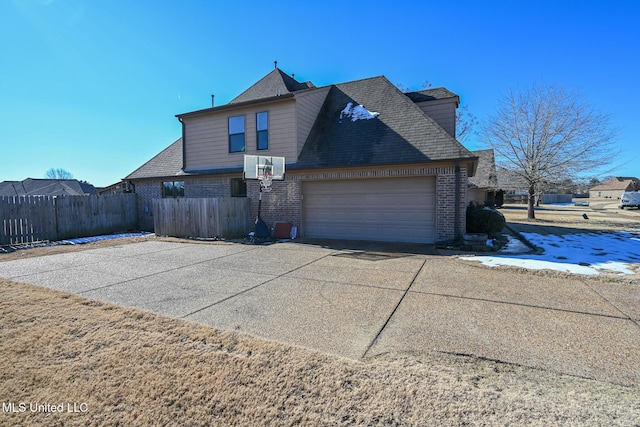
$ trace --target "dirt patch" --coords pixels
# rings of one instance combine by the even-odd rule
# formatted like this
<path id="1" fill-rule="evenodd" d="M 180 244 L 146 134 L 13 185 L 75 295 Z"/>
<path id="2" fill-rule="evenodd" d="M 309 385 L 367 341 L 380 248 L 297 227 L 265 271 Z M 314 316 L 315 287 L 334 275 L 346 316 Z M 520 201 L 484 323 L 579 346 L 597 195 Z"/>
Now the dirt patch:
<path id="1" fill-rule="evenodd" d="M 0 398 L 4 404 L 0 424 L 23 425 L 272 425 L 526 425 L 636 425 L 640 416 L 639 388 L 630 388 L 484 360 L 445 354 L 389 355 L 364 362 L 328 356 L 313 351 L 175 319 L 168 319 L 142 311 L 88 300 L 70 294 L 0 279 L 0 380 Z M 51 412 L 60 405 L 65 412 Z"/>

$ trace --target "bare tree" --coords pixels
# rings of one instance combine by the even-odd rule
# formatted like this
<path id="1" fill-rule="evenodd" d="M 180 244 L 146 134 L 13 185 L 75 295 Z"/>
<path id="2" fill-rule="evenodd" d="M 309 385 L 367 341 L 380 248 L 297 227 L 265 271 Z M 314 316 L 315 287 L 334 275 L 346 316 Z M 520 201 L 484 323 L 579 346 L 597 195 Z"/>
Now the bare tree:
<path id="1" fill-rule="evenodd" d="M 563 88 L 551 85 L 538 84 L 525 91 L 519 92 L 512 91 L 500 99 L 495 115 L 489 117 L 482 130 L 482 137 L 485 143 L 492 147 L 496 155 L 496 160 L 500 165 L 526 182 L 528 187 L 528 219 L 535 219 L 534 205 L 537 193 L 544 183 L 555 181 L 568 177 L 577 178 L 582 172 L 592 172 L 612 163 L 618 153 L 615 143 L 617 131 L 612 128 L 609 116 L 597 111 L 578 95 Z"/>
<path id="2" fill-rule="evenodd" d="M 478 125 L 478 121 L 476 117 L 472 114 L 469 111 L 468 105 L 463 105 L 456 110 L 456 139 L 459 141 L 464 143 L 470 136 L 477 133 L 476 129 Z"/>
<path id="3" fill-rule="evenodd" d="M 71 179 L 73 178 L 73 174 L 69 172 L 62 168 L 51 168 L 45 172 L 45 177 L 51 179 Z"/>

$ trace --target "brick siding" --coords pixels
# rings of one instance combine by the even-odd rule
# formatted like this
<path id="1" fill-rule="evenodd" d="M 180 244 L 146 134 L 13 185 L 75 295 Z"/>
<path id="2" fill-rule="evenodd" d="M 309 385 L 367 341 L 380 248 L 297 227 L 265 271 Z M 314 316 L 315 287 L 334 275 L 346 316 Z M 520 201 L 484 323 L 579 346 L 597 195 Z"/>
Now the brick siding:
<path id="1" fill-rule="evenodd" d="M 454 167 L 411 167 L 407 168 L 363 169 L 326 171 L 294 172 L 287 173 L 285 181 L 273 181 L 272 192 L 262 192 L 261 218 L 272 228 L 275 222 L 288 222 L 299 227 L 302 220 L 302 181 L 355 179 L 389 177 L 433 176 L 436 178 L 436 242 L 452 241 L 457 237 L 455 224 L 456 212 L 456 176 Z M 185 184 L 185 197 L 227 197 L 231 195 L 231 179 L 236 176 L 205 176 L 201 177 L 177 177 L 172 180 L 183 180 Z M 144 180 L 135 183 L 135 190 L 138 197 L 138 205 L 141 230 L 153 231 L 152 199 L 161 197 L 161 187 L 163 180 Z M 467 185 L 467 169 L 460 168 L 458 212 L 458 233 L 464 233 L 466 225 Z M 247 196 L 250 200 L 251 224 L 255 221 L 258 211 L 259 181 L 247 181 Z"/>

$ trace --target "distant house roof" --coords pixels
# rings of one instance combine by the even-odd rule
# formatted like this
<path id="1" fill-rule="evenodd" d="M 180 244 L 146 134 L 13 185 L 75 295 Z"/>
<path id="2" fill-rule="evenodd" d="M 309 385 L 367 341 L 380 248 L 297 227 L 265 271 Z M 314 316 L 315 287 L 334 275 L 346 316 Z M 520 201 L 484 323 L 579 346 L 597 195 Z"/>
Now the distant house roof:
<path id="1" fill-rule="evenodd" d="M 8 181 L 0 182 L 0 196 L 51 196 L 74 195 L 79 195 L 94 194 L 96 188 L 89 184 L 81 183 L 77 180 L 73 179 L 38 179 L 28 178 L 22 181 Z"/>
<path id="2" fill-rule="evenodd" d="M 471 188 L 498 189 L 498 180 L 496 171 L 495 158 L 493 149 L 488 149 L 486 150 L 480 150 L 472 151 L 472 153 L 478 157 L 478 164 L 475 175 L 468 179 L 470 189 Z"/>
<path id="3" fill-rule="evenodd" d="M 312 168 L 405 163 L 459 159 L 475 159 L 476 157 L 456 140 L 383 76 L 332 85 L 311 131 L 296 163 L 290 168 Z M 349 115 L 349 105 L 354 112 L 359 108 L 373 116 L 368 119 L 359 119 L 354 115 Z"/>
<path id="4" fill-rule="evenodd" d="M 590 188 L 590 191 L 640 191 L 640 180 L 634 177 L 614 177 L 594 187 Z"/>
<path id="5" fill-rule="evenodd" d="M 127 176 L 125 179 L 135 179 L 161 177 L 170 177 L 186 175 L 182 170 L 183 164 L 183 150 L 182 137 L 174 142 L 144 164 Z"/>
<path id="6" fill-rule="evenodd" d="M 316 87 L 310 82 L 299 82 L 276 67 L 276 68 L 228 103 L 232 104 L 283 95 L 302 90 Z"/>

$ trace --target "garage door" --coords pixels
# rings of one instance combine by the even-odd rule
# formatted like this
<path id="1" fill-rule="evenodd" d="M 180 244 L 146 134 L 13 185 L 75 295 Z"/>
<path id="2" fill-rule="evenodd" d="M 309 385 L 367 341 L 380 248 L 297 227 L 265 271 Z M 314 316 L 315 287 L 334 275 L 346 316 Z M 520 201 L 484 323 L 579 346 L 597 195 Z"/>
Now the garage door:
<path id="1" fill-rule="evenodd" d="M 435 243 L 435 177 L 415 177 L 413 178 L 395 178 L 335 181 L 317 181 L 303 182 L 303 237 L 411 242 Z"/>

